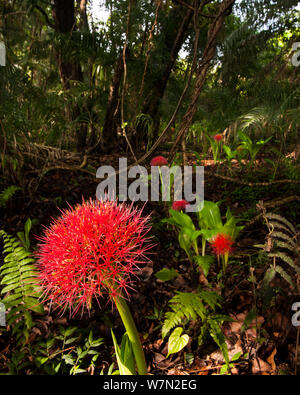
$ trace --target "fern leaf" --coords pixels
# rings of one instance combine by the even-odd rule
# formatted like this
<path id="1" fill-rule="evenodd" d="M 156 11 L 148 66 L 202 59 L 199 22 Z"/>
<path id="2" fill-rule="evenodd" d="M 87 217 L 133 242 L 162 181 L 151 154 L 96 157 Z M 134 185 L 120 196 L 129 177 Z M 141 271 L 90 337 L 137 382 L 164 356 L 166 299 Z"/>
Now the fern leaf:
<path id="1" fill-rule="evenodd" d="M 276 272 L 282 276 L 282 278 L 284 278 L 294 289 L 294 284 L 291 278 L 281 266 L 277 265 L 275 268 Z"/>
<path id="2" fill-rule="evenodd" d="M 0 207 L 5 207 L 7 203 L 13 196 L 16 192 L 17 191 L 21 189 L 21 188 L 14 185 L 11 185 L 3 190 L 0 194 Z"/>
<path id="3" fill-rule="evenodd" d="M 280 247 L 286 249 L 287 249 L 292 252 L 295 252 L 295 248 L 289 244 L 285 242 L 281 241 L 276 241 L 276 247 Z"/>
<path id="4" fill-rule="evenodd" d="M 271 220 L 274 219 L 283 223 L 290 229 L 293 234 L 296 234 L 296 231 L 294 226 L 285 218 L 277 214 L 272 213 L 268 213 L 267 212 L 266 217 Z"/>
<path id="5" fill-rule="evenodd" d="M 271 221 L 270 222 L 274 228 L 275 229 L 280 229 L 284 230 L 288 233 L 290 233 L 293 237 L 295 233 L 289 228 L 285 225 L 279 222 Z"/>
<path id="6" fill-rule="evenodd" d="M 1 293 L 4 297 L 1 302 L 5 304 L 7 310 L 9 310 L 7 314 L 7 321 L 9 325 L 12 325 L 13 329 L 12 333 L 21 338 L 28 335 L 33 324 L 30 310 L 39 313 L 43 313 L 43 308 L 40 304 L 38 298 L 40 294 L 37 281 L 38 270 L 34 265 L 35 260 L 31 256 L 30 252 L 26 250 L 17 240 L 2 230 L 0 233 L 4 241 L 4 263 L 0 268 L 0 283 L 3 287 Z"/>
<path id="7" fill-rule="evenodd" d="M 275 257 L 279 258 L 290 265 L 299 275 L 300 273 L 300 269 L 289 256 L 282 252 L 277 252 L 273 253 L 269 253 L 268 256 L 271 257 Z"/>
<path id="8" fill-rule="evenodd" d="M 296 247 L 296 244 L 294 240 L 289 236 L 284 233 L 280 232 L 272 232 L 271 236 L 276 239 L 277 238 L 282 239 L 286 241 L 292 245 L 290 246 Z"/>

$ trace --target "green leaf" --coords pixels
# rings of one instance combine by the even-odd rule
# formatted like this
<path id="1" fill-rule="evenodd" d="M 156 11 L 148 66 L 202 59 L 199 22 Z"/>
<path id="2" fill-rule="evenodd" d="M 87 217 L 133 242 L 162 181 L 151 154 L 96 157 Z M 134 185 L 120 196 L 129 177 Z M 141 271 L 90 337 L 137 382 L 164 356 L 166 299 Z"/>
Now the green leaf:
<path id="1" fill-rule="evenodd" d="M 216 203 L 209 201 L 204 201 L 202 210 L 199 211 L 199 219 L 200 219 L 204 222 L 205 226 L 205 228 L 212 229 L 217 229 L 221 227 L 222 227 L 222 223 L 220 211 L 219 207 Z M 203 226 L 200 225 L 202 229 Z"/>
<path id="2" fill-rule="evenodd" d="M 127 333 L 125 333 L 122 337 L 120 353 L 121 353 L 121 357 L 124 364 L 129 370 L 130 372 L 135 373 L 135 359 L 130 340 Z"/>
<path id="3" fill-rule="evenodd" d="M 208 318 L 209 328 L 209 332 L 211 336 L 215 342 L 219 347 L 222 353 L 226 363 L 227 367 L 229 367 L 229 362 L 228 349 L 226 344 L 225 337 L 218 323 L 212 319 Z"/>
<path id="4" fill-rule="evenodd" d="M 44 310 L 43 305 L 38 301 L 40 300 L 27 296 L 24 299 L 24 300 L 26 307 L 33 311 L 38 313 L 43 314 Z"/>
<path id="5" fill-rule="evenodd" d="M 244 321 L 242 327 L 241 331 L 243 332 L 248 328 L 251 323 L 255 318 L 257 316 L 257 312 L 255 308 L 252 308 L 248 313 L 246 316 Z"/>
<path id="6" fill-rule="evenodd" d="M 179 275 L 177 271 L 174 268 L 170 269 L 164 268 L 161 270 L 154 274 L 158 279 L 165 282 L 165 281 L 169 281 L 175 278 Z"/>
<path id="7" fill-rule="evenodd" d="M 75 363 L 73 356 L 72 356 L 69 354 L 65 355 L 63 355 L 62 358 L 65 362 L 67 364 L 74 365 L 74 361 Z"/>
<path id="8" fill-rule="evenodd" d="M 176 353 L 180 351 L 187 345 L 189 340 L 189 336 L 187 334 L 181 335 L 183 328 L 179 327 L 172 332 L 172 333 L 169 338 L 168 343 L 168 353 L 167 358 L 168 358 L 170 354 Z"/>
<path id="9" fill-rule="evenodd" d="M 172 217 L 177 224 L 182 227 L 187 228 L 194 230 L 195 230 L 195 227 L 190 216 L 182 212 L 177 211 L 172 209 L 169 210 L 169 211 Z"/>
<path id="10" fill-rule="evenodd" d="M 241 354 L 241 352 L 237 352 L 239 353 L 234 354 L 232 358 L 231 359 L 232 362 L 236 361 L 240 358 Z"/>
<path id="11" fill-rule="evenodd" d="M 25 223 L 25 227 L 24 225 L 26 240 L 27 240 L 31 229 L 32 227 L 32 222 L 30 218 L 29 217 Z"/>
<path id="12" fill-rule="evenodd" d="M 214 261 L 215 258 L 212 256 L 207 255 L 205 256 L 196 256 L 194 257 L 195 263 L 201 267 L 205 276 L 207 276 L 211 265 Z"/>
<path id="13" fill-rule="evenodd" d="M 118 345 L 114 334 L 112 329 L 111 328 L 111 333 L 114 345 L 117 361 L 119 369 L 120 375 L 134 375 L 135 373 L 130 370 L 124 363 L 121 356 L 120 349 Z"/>
<path id="14" fill-rule="evenodd" d="M 78 337 L 74 337 L 70 338 L 65 341 L 65 345 L 71 344 L 72 343 L 78 339 Z"/>
<path id="15" fill-rule="evenodd" d="M 19 272 L 14 272 L 12 273 L 7 275 L 2 279 L 1 284 L 4 285 L 8 285 L 16 282 L 17 281 L 18 281 L 17 277 L 19 276 Z"/>
<path id="16" fill-rule="evenodd" d="M 192 245 L 193 242 L 192 239 L 193 230 L 192 230 L 188 228 L 182 228 L 178 235 L 178 239 L 180 247 L 184 250 L 189 257 L 190 257 L 190 249 Z"/>
<path id="17" fill-rule="evenodd" d="M 62 330 L 61 328 L 63 328 L 64 332 L 63 330 L 63 333 L 61 332 L 65 337 L 69 337 L 69 336 L 73 335 L 73 334 L 77 329 L 77 327 L 70 327 L 65 329 L 64 327 L 59 328 Z"/>

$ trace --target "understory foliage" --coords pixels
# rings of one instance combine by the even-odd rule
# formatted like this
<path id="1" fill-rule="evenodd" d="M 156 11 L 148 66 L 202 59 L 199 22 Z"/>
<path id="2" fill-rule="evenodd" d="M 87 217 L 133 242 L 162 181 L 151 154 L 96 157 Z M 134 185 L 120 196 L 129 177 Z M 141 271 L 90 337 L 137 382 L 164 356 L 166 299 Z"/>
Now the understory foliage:
<path id="1" fill-rule="evenodd" d="M 0 235 L 3 239 L 4 243 L 4 250 L 3 248 L 4 259 L 3 263 L 0 267 L 1 289 L 1 293 L 2 297 L 1 301 L 5 306 L 7 310 L 6 320 L 8 325 L 12 328 L 12 333 L 19 341 L 26 341 L 33 326 L 32 312 L 43 314 L 43 308 L 38 299 L 40 295 L 38 291 L 38 283 L 37 278 L 38 272 L 36 266 L 34 265 L 35 261 L 30 251 L 26 250 L 16 238 L 9 235 L 5 231 L 1 230 Z"/>
<path id="2" fill-rule="evenodd" d="M 170 311 L 166 312 L 162 328 L 162 338 L 164 339 L 169 332 L 175 327 L 177 327 L 172 333 L 169 338 L 169 351 L 168 355 L 178 352 L 187 344 L 189 337 L 187 334 L 181 335 L 183 328 L 187 331 L 192 322 L 196 322 L 199 328 L 198 337 L 198 345 L 201 347 L 207 340 L 208 336 L 210 336 L 222 352 L 227 368 L 229 368 L 229 362 L 228 350 L 226 342 L 226 338 L 222 330 L 222 324 L 227 321 L 233 321 L 231 317 L 217 313 L 217 309 L 222 307 L 223 300 L 216 292 L 200 290 L 194 293 L 178 292 L 169 302 Z"/>
<path id="3" fill-rule="evenodd" d="M 270 266 L 266 272 L 264 279 L 264 285 L 268 285 L 275 277 L 276 273 L 286 280 L 290 284 L 292 288 L 295 288 L 295 283 L 293 279 L 296 275 L 300 275 L 300 266 L 296 263 L 300 256 L 298 240 L 297 241 L 298 234 L 294 226 L 285 218 L 279 214 L 271 213 L 264 213 L 264 218 L 268 231 L 265 244 L 255 246 L 262 248 L 269 260 Z"/>

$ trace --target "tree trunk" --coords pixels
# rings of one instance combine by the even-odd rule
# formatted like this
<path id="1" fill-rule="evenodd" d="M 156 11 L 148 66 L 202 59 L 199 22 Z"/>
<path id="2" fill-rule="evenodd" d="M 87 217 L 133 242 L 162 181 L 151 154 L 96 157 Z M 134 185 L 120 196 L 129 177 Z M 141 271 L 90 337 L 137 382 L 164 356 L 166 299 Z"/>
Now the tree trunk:
<path id="1" fill-rule="evenodd" d="M 211 61 L 215 55 L 216 51 L 216 42 L 217 36 L 223 26 L 226 16 L 230 14 L 235 0 L 223 0 L 219 7 L 218 13 L 212 23 L 208 33 L 207 43 L 200 62 L 198 65 L 196 73 L 196 82 L 190 105 L 189 106 L 181 122 L 175 142 L 172 147 L 169 157 L 169 163 L 171 163 L 175 155 L 177 146 L 186 135 L 197 109 L 197 103 L 204 84 L 205 80 Z"/>
<path id="2" fill-rule="evenodd" d="M 119 91 L 122 80 L 123 71 L 124 67 L 122 53 L 121 53 L 117 62 L 114 73 L 112 82 L 110 88 L 104 123 L 103 127 L 102 138 L 101 150 L 106 152 L 110 150 L 116 144 L 118 132 L 121 128 L 120 99 L 120 95 Z"/>
<path id="3" fill-rule="evenodd" d="M 55 25 L 55 31 L 58 33 L 67 35 L 69 41 L 68 45 L 72 45 L 72 40 L 74 40 L 74 35 L 73 33 L 76 29 L 74 0 L 54 0 L 54 4 L 52 12 Z M 71 90 L 71 81 L 83 81 L 83 77 L 81 67 L 79 62 L 76 62 L 67 55 L 65 50 L 60 46 L 55 48 L 55 54 L 58 66 L 60 76 L 64 90 Z M 77 150 L 80 151 L 86 146 L 87 126 L 86 124 L 80 124 L 76 132 L 76 140 Z M 71 122 L 77 119 L 81 116 L 82 112 L 81 108 L 77 104 L 74 106 L 67 105 L 66 110 L 68 119 Z"/>
<path id="4" fill-rule="evenodd" d="M 185 7 L 177 6 L 170 11 L 167 24 L 164 29 L 165 39 L 165 46 L 164 57 L 167 59 L 157 76 L 152 81 L 152 86 L 142 106 L 142 113 L 150 115 L 153 120 L 154 125 L 153 130 L 153 138 L 157 139 L 160 120 L 159 108 L 166 89 L 169 78 L 179 52 L 186 37 L 187 31 L 193 15 L 193 10 Z M 140 127 L 137 133 L 139 140 L 147 141 L 148 136 L 144 134 L 147 132 Z"/>

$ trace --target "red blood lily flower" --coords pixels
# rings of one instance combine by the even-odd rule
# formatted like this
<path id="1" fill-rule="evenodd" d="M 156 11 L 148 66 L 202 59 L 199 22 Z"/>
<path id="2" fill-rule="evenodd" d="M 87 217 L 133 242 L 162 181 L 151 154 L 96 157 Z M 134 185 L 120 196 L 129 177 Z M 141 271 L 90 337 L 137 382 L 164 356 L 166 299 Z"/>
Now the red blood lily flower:
<path id="1" fill-rule="evenodd" d="M 149 239 L 146 235 L 150 229 L 148 222 L 150 217 L 142 217 L 142 211 L 127 205 L 109 201 L 90 200 L 67 210 L 47 228 L 39 246 L 37 255 L 40 272 L 39 278 L 44 298 L 55 305 L 63 311 L 67 308 L 71 309 L 69 315 L 74 316 L 79 310 L 90 309 L 92 298 L 99 298 L 106 294 L 112 300 L 117 297 L 126 297 L 131 286 L 132 282 L 131 278 L 138 269 L 138 265 L 148 261 L 144 253 L 153 246 L 148 243 Z"/>
<path id="2" fill-rule="evenodd" d="M 151 166 L 161 166 L 168 165 L 168 162 L 166 158 L 162 156 L 157 156 L 153 158 L 150 163 Z"/>
<path id="3" fill-rule="evenodd" d="M 218 256 L 227 256 L 233 251 L 232 244 L 233 246 L 233 241 L 230 236 L 229 236 L 225 234 L 219 234 L 211 241 L 211 245 L 215 254 Z"/>
<path id="4" fill-rule="evenodd" d="M 217 134 L 213 136 L 213 137 L 216 142 L 220 142 L 223 138 L 222 134 Z"/>
<path id="5" fill-rule="evenodd" d="M 185 210 L 185 209 L 188 204 L 189 203 L 185 200 L 177 200 L 179 201 L 174 201 L 172 205 L 172 209 L 178 211 Z"/>

